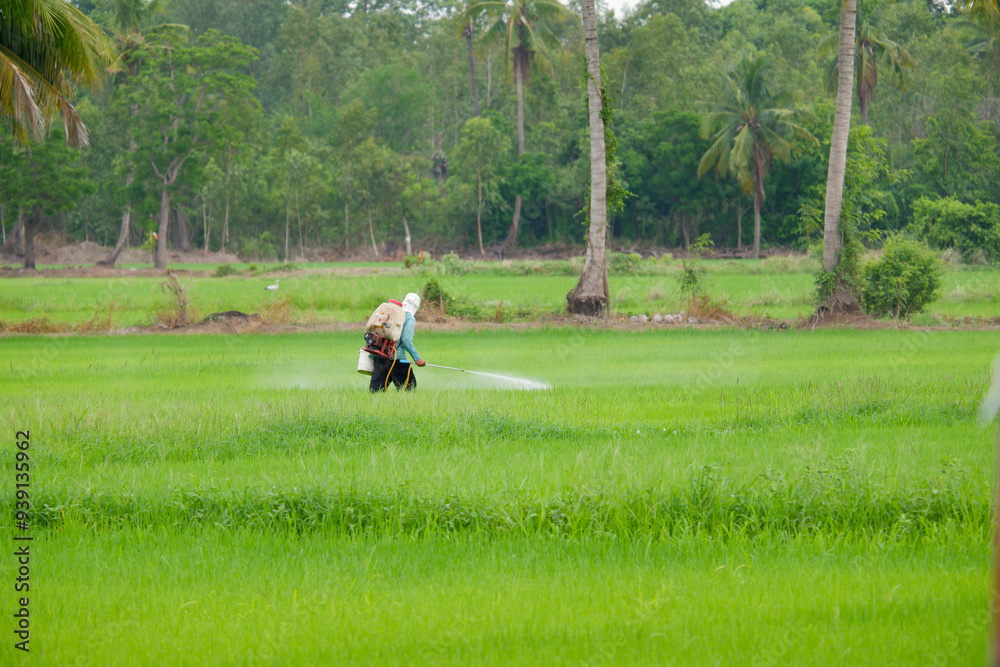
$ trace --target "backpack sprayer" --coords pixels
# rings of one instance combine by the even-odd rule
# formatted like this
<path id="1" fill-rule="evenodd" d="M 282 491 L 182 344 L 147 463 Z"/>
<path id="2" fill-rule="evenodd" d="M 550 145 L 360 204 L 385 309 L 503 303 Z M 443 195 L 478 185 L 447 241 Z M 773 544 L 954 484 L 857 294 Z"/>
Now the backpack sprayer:
<path id="1" fill-rule="evenodd" d="M 370 355 L 396 360 L 396 345 L 401 334 L 406 315 L 401 303 L 395 300 L 390 300 L 379 306 L 366 323 L 365 344 L 359 351 L 358 373 L 371 375 L 374 369 L 374 363 Z M 497 374 L 427 363 L 426 366 L 491 378 L 511 385 L 520 389 L 549 389 L 551 385 L 527 379 L 511 377 Z"/>
<path id="2" fill-rule="evenodd" d="M 396 344 L 401 334 L 403 325 L 405 321 L 405 312 L 402 307 L 402 303 L 395 300 L 389 300 L 378 307 L 368 320 L 364 337 L 366 345 L 359 350 L 358 372 L 364 374 L 371 375 L 374 369 L 373 359 L 368 355 L 375 355 L 388 359 L 396 359 Z"/>

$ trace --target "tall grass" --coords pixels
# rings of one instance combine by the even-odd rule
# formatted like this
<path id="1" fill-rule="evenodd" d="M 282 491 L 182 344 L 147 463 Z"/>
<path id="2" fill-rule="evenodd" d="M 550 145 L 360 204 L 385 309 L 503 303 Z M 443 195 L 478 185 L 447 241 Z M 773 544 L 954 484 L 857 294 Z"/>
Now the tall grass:
<path id="1" fill-rule="evenodd" d="M 407 539 L 363 538 L 333 541 L 322 533 L 295 537 L 269 531 L 173 529 L 99 531 L 69 528 L 46 538 L 46 565 L 37 582 L 47 601 L 39 610 L 35 626 L 52 630 L 38 636 L 37 657 L 46 664 L 234 664 L 524 664 L 755 664 L 760 665 L 981 664 L 985 654 L 987 574 L 980 564 L 987 556 L 985 544 L 951 536 L 950 549 L 938 542 L 902 547 L 867 541 L 850 548 L 807 537 L 785 541 L 684 539 L 621 541 L 599 535 L 583 540 L 512 537 L 484 540 L 471 536 Z"/>

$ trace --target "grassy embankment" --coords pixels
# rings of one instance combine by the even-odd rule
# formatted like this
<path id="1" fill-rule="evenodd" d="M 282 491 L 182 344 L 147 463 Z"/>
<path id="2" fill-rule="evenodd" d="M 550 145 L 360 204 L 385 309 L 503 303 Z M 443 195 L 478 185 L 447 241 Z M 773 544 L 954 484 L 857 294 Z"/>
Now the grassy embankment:
<path id="1" fill-rule="evenodd" d="M 246 273 L 247 266 L 239 266 L 240 275 L 212 278 L 213 267 L 202 267 L 200 274 L 181 276 L 180 282 L 191 302 L 194 319 L 227 309 L 259 314 L 272 323 L 314 323 L 364 320 L 378 301 L 422 289 L 429 275 L 425 268 L 404 269 L 394 265 L 368 266 L 369 275 L 353 273 L 341 266 L 331 275 L 322 267 L 309 265 L 310 273 Z M 78 327 L 91 330 L 150 325 L 171 308 L 171 296 L 161 289 L 162 278 L 130 277 L 126 278 L 24 278 L 0 281 L 0 323 L 6 326 L 31 319 L 47 321 L 53 328 Z M 453 311 L 478 320 L 531 321 L 550 313 L 564 313 L 566 293 L 574 286 L 579 268 L 572 262 L 512 262 L 503 263 L 465 263 L 461 275 L 442 271 L 434 274 L 446 291 L 461 302 Z M 707 291 L 737 316 L 804 318 L 813 311 L 814 266 L 807 262 L 778 258 L 761 261 L 705 261 Z M 677 283 L 680 263 L 647 260 L 638 264 L 631 275 L 611 275 L 612 313 L 621 316 L 643 313 L 680 313 L 687 308 Z M 968 317 L 996 317 L 1000 312 L 1000 270 L 968 268 L 946 272 L 938 300 L 913 320 L 918 324 L 932 324 Z M 283 282 L 276 293 L 262 289 L 276 278 Z"/>
<path id="2" fill-rule="evenodd" d="M 479 386 L 469 375 L 422 369 L 418 393 L 370 396 L 354 368 L 359 337 L 346 334 L 263 336 L 6 338 L 0 407 L 9 431 L 31 428 L 36 541 L 34 658 L 45 664 L 110 664 L 127 655 L 136 664 L 486 663 L 491 664 L 981 664 L 985 653 L 992 451 L 990 433 L 974 422 L 997 341 L 990 332 L 653 330 L 640 333 L 555 329 L 524 332 L 419 333 L 419 350 L 431 362 L 532 377 L 554 385 L 550 391 L 522 392 Z"/>

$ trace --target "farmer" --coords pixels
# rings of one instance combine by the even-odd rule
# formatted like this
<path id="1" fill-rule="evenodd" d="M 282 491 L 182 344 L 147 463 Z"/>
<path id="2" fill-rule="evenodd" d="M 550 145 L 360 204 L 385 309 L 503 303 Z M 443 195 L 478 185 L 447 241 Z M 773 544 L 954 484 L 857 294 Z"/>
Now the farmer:
<path id="1" fill-rule="evenodd" d="M 426 363 L 420 356 L 413 344 L 413 336 L 415 328 L 415 314 L 420 306 L 420 296 L 414 293 L 408 293 L 402 303 L 402 308 L 405 312 L 405 320 L 395 348 L 395 358 L 389 358 L 373 355 L 374 368 L 371 375 L 370 388 L 372 392 L 385 391 L 391 381 L 398 389 L 403 388 L 410 390 L 416 388 L 417 383 L 407 356 L 418 366 L 422 367 Z"/>

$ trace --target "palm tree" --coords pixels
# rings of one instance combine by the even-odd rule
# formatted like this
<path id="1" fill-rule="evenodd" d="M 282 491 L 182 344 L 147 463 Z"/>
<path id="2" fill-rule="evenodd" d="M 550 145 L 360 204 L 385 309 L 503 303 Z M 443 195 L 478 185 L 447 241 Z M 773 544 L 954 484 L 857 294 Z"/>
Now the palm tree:
<path id="1" fill-rule="evenodd" d="M 555 0 L 488 0 L 471 5 L 466 11 L 464 17 L 471 22 L 484 14 L 492 21 L 486 32 L 486 39 L 504 43 L 508 63 L 513 55 L 512 70 L 514 76 L 517 100 L 518 155 L 525 153 L 524 114 L 524 85 L 529 81 L 531 61 L 539 54 L 547 60 L 548 48 L 556 48 L 561 44 L 553 29 L 556 23 L 570 15 L 569 10 Z M 519 222 L 522 204 L 522 196 L 516 195 L 513 219 L 504 247 L 504 254 L 508 254 L 516 248 Z"/>
<path id="2" fill-rule="evenodd" d="M 840 227 L 846 166 L 846 161 L 853 95 L 853 69 L 855 61 L 856 0 L 841 0 L 841 11 L 839 25 L 838 84 L 835 113 L 828 170 L 824 218 L 823 272 L 835 276 L 841 261 L 841 250 L 843 243 Z M 837 311 L 858 309 L 857 302 L 844 276 L 839 276 L 830 293 L 823 295 L 825 303 L 820 305 L 821 310 Z"/>
<path id="3" fill-rule="evenodd" d="M 976 22 L 987 28 L 992 36 L 997 36 L 1000 32 L 1000 6 L 998 6 L 998 0 L 958 0 L 957 5 L 960 10 L 967 14 Z"/>
<path id="4" fill-rule="evenodd" d="M 764 197 L 764 182 L 773 158 L 788 159 L 796 147 L 787 137 L 797 137 L 819 144 L 814 136 L 795 121 L 808 115 L 808 110 L 779 106 L 786 102 L 786 96 L 773 88 L 771 78 L 773 63 L 770 57 L 750 51 L 740 61 L 723 72 L 725 80 L 723 98 L 703 121 L 700 132 L 704 138 L 711 137 L 715 140 L 700 161 L 697 173 L 700 178 L 714 166 L 717 176 L 728 172 L 734 175 L 744 191 L 753 194 L 755 223 L 753 257 L 759 257 L 761 224 L 760 210 Z"/>
<path id="5" fill-rule="evenodd" d="M 856 88 L 863 123 L 868 125 L 868 109 L 878 83 L 878 67 L 879 61 L 889 68 L 891 78 L 902 84 L 904 69 L 913 66 L 917 63 L 904 47 L 888 38 L 883 28 L 885 0 L 862 0 L 857 4 L 854 69 L 857 73 Z M 830 93 L 837 91 L 839 80 L 839 38 L 840 34 L 839 30 L 820 41 L 820 52 L 821 56 L 830 54 L 834 45 L 838 45 L 838 53 L 831 58 L 827 71 L 828 75 L 827 86 Z"/>
<path id="6" fill-rule="evenodd" d="M 590 192 L 590 218 L 584 269 L 576 286 L 567 296 L 567 309 L 570 314 L 600 315 L 605 311 L 609 296 L 608 275 L 606 257 L 607 195 L 607 169 L 604 119 L 601 114 L 603 106 L 595 4 L 595 0 L 582 0 L 582 16 L 585 38 L 589 118 L 591 187 Z"/>
<path id="7" fill-rule="evenodd" d="M 82 146 L 87 144 L 87 129 L 71 103 L 73 82 L 95 88 L 102 83 L 105 71 L 115 58 L 114 45 L 88 17 L 64 0 L 0 0 L 0 98 L 0 116 L 12 126 L 14 136 L 22 141 L 43 137 L 48 122 L 58 114 L 62 115 L 67 143 L 73 146 Z"/>

